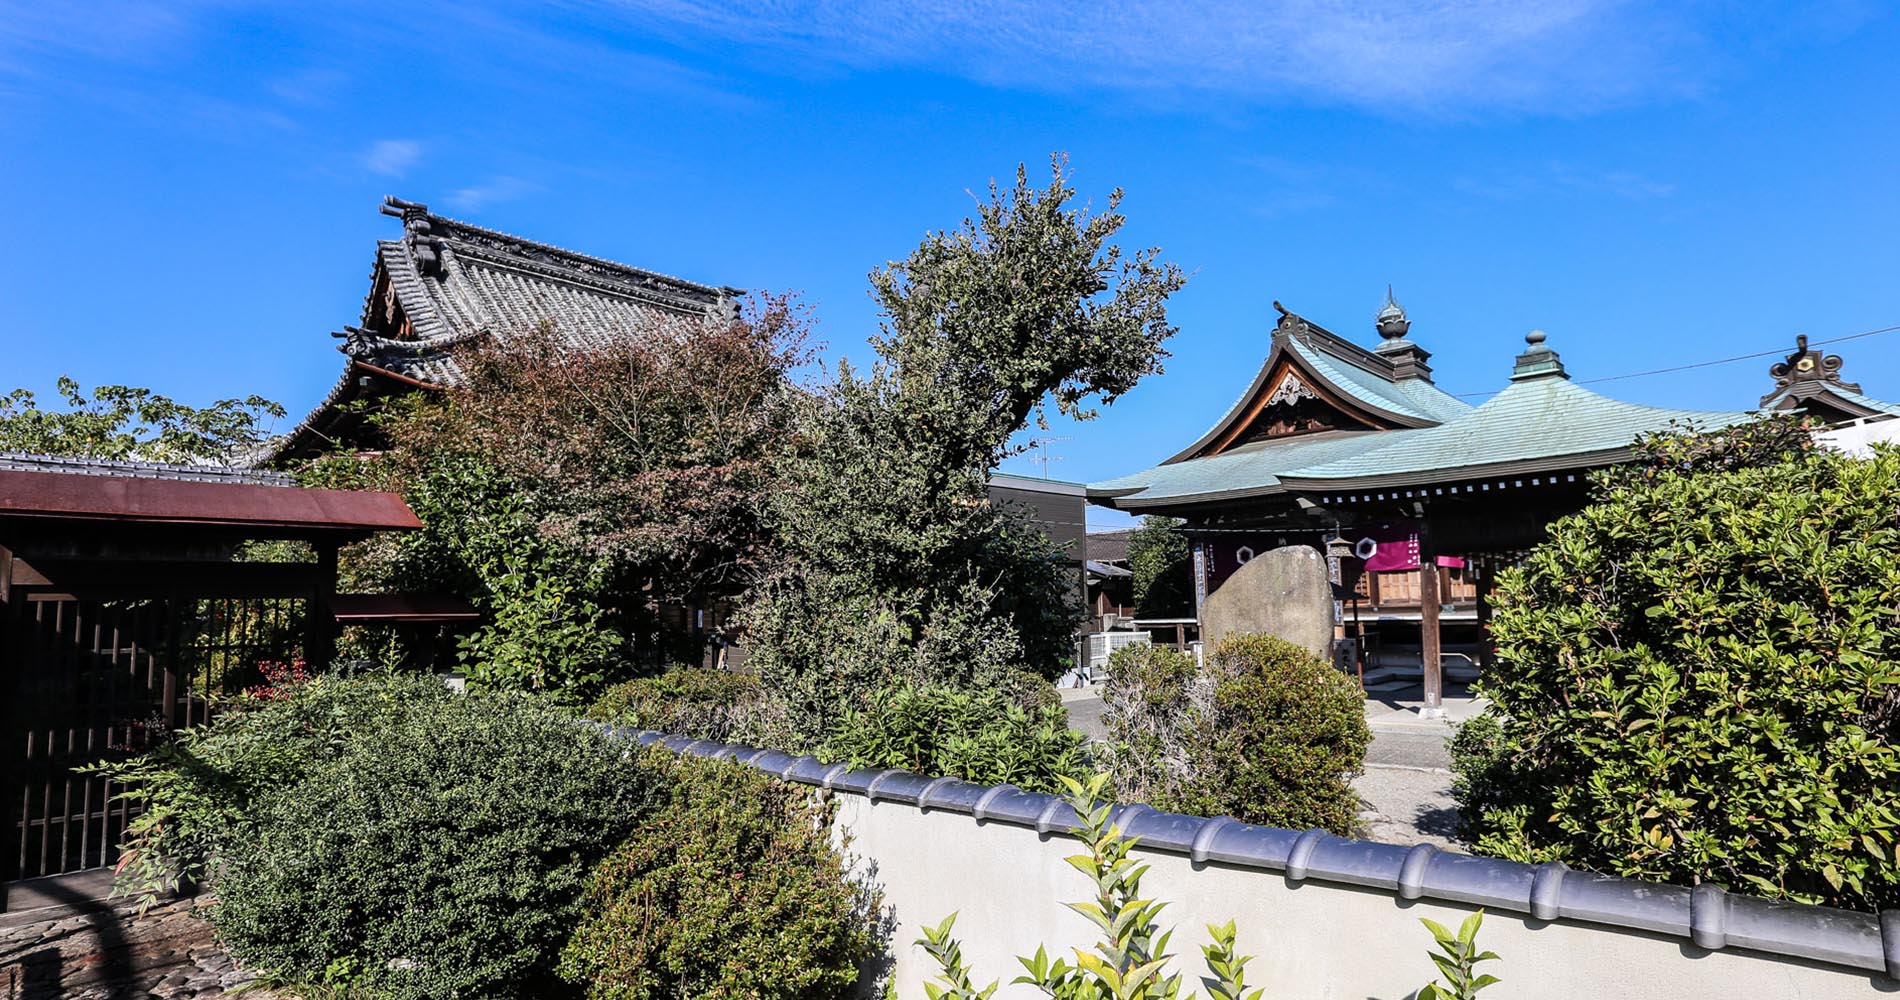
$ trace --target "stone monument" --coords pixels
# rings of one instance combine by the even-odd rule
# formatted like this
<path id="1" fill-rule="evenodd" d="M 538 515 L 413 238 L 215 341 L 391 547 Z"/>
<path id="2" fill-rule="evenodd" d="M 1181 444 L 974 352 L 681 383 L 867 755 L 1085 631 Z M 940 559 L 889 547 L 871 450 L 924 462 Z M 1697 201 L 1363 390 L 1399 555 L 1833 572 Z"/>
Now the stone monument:
<path id="1" fill-rule="evenodd" d="M 1329 659 L 1334 633 L 1331 591 L 1327 566 L 1322 553 L 1311 547 L 1294 544 L 1262 553 L 1240 567 L 1206 598 L 1202 608 L 1202 637 L 1210 651 L 1226 636 L 1237 633 L 1267 633 L 1310 649 L 1316 656 Z"/>

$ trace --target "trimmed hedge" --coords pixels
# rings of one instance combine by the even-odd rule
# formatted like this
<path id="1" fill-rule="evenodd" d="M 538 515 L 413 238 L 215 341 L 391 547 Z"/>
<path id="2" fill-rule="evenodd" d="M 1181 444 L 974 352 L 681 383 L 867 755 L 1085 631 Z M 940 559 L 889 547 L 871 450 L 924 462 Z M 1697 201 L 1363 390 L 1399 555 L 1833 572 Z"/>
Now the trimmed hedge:
<path id="1" fill-rule="evenodd" d="M 876 893 L 849 877 L 846 860 L 830 841 L 831 802 L 808 790 L 787 784 L 735 763 L 678 756 L 654 747 L 642 761 L 668 788 L 664 801 L 594 873 L 585 899 L 585 916 L 564 949 L 560 971 L 595 1000 L 827 1000 L 847 994 L 883 946 Z"/>
<path id="2" fill-rule="evenodd" d="M 1086 736 L 1068 728 L 1067 711 L 1059 704 L 1022 708 L 1015 694 L 1001 691 L 967 692 L 941 686 L 900 686 L 875 693 L 863 707 L 848 709 L 817 752 L 825 762 L 845 762 L 856 768 L 899 768 L 933 776 L 951 776 L 982 784 L 1008 783 L 1032 792 L 1061 793 L 1061 776 L 1084 777 L 1090 771 Z M 1045 681 L 1040 688 L 1054 692 Z"/>
<path id="3" fill-rule="evenodd" d="M 588 710 L 588 717 L 610 723 L 723 742 L 751 737 L 765 706 L 757 675 L 743 672 L 682 667 L 656 676 L 621 683 L 607 690 Z"/>
<path id="4" fill-rule="evenodd" d="M 553 975 L 554 958 L 580 915 L 579 900 L 592 868 L 640 822 L 656 779 L 629 756 L 626 746 L 543 700 L 515 694 L 449 694 L 434 683 L 391 680 L 327 683 L 322 691 L 218 721 L 219 730 L 268 732 L 351 691 L 343 704 L 375 703 L 376 712 L 349 713 L 349 726 L 331 730 L 306 766 L 276 773 L 289 780 L 251 799 L 239 836 L 222 836 L 212 877 L 218 900 L 211 914 L 219 937 L 243 963 L 287 982 L 316 984 L 345 993 L 397 998 L 544 997 L 564 992 Z"/>
<path id="5" fill-rule="evenodd" d="M 1557 522 L 1521 568 L 1500 575 L 1493 629 L 1498 655 L 1482 686 L 1496 708 L 1495 737 L 1471 729 L 1459 758 L 1466 821 L 1481 851 L 1524 861 L 1558 860 L 1630 877 L 1719 884 L 1791 899 L 1871 910 L 1900 905 L 1900 452 L 1884 451 L 1871 460 L 1796 453 L 1752 467 L 1761 447 L 1740 455 L 1730 441 L 1754 442 L 1749 433 L 1658 448 L 1665 461 L 1639 472 L 1603 477 L 1591 507 Z"/>
<path id="6" fill-rule="evenodd" d="M 1318 827 L 1345 836 L 1355 830 L 1360 802 L 1350 783 L 1362 770 L 1371 738 L 1357 684 L 1328 663 L 1293 643 L 1268 635 L 1236 635 L 1222 641 L 1208 658 L 1206 671 L 1196 671 L 1192 659 L 1168 649 L 1132 647 L 1111 658 L 1104 719 L 1116 744 L 1112 759 L 1118 793 L 1125 800 L 1145 801 L 1159 809 L 1205 816 L 1230 815 L 1246 822 L 1297 829 Z"/>

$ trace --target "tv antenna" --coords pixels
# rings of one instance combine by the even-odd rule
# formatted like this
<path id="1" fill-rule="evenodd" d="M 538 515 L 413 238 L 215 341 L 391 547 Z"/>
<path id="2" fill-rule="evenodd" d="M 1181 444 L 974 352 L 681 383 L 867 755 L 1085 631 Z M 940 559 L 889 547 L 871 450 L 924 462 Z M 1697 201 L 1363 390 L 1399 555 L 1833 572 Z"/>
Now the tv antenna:
<path id="1" fill-rule="evenodd" d="M 1030 448 L 1036 452 L 1028 459 L 1033 463 L 1040 463 L 1041 478 L 1049 479 L 1049 463 L 1063 460 L 1060 456 L 1053 456 L 1049 454 L 1048 447 L 1050 443 L 1071 440 L 1066 436 L 1051 436 L 1032 439 L 1029 443 Z"/>

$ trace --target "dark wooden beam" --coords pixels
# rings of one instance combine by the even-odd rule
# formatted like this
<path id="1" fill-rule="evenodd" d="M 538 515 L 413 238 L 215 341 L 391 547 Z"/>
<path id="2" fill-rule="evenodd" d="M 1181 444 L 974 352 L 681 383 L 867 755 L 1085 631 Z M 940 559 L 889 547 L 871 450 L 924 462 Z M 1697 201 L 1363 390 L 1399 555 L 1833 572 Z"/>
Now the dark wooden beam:
<path id="1" fill-rule="evenodd" d="M 337 631 L 331 600 L 335 592 L 338 564 L 338 545 L 318 543 L 317 574 L 306 619 L 308 628 L 305 652 L 306 663 L 314 670 L 325 670 L 331 665 L 336 653 Z"/>
<path id="2" fill-rule="evenodd" d="M 253 562 L 72 560 L 34 559 L 31 564 L 17 558 L 13 562 L 13 584 L 24 589 L 31 583 L 37 591 L 55 590 L 89 600 L 166 598 L 178 593 L 196 597 L 271 598 L 302 598 L 311 595 L 323 570 L 319 563 L 271 563 Z"/>
<path id="3" fill-rule="evenodd" d="M 1419 520 L 1420 608 L 1420 627 L 1424 701 L 1421 714 L 1428 718 L 1442 717 L 1443 684 L 1441 659 L 1440 596 L 1440 579 L 1436 558 L 1430 514 Z"/>

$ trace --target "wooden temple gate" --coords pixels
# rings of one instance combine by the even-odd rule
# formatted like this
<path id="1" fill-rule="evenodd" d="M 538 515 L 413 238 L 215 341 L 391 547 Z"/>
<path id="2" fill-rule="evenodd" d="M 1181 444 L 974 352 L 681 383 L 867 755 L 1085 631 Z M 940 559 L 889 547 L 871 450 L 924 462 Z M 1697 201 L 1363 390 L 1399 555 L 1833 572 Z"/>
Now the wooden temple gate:
<path id="1" fill-rule="evenodd" d="M 144 752 L 170 732 L 209 721 L 220 699 L 263 681 L 262 663 L 305 660 L 313 671 L 327 664 L 334 653 L 337 620 L 332 608 L 338 546 L 377 531 L 420 527 L 412 513 L 394 495 L 299 489 L 270 474 L 0 455 L 0 737 L 0 911 L 71 893 L 65 877 L 113 865 L 136 805 L 120 799 L 115 784 L 86 770 L 87 765 Z M 290 558 L 259 559 L 244 548 L 253 540 L 293 541 Z"/>
<path id="2" fill-rule="evenodd" d="M 71 594 L 16 592 L 5 605 L 4 652 L 7 703 L 27 710 L 7 713 L 4 736 L 7 798 L 0 816 L 7 829 L 5 854 L 0 859 L 0 882 L 39 878 L 113 864 L 126 823 L 137 813 L 110 780 L 81 770 L 87 765 L 145 751 L 167 732 L 208 722 L 218 698 L 261 681 L 260 662 L 302 659 L 308 597 L 205 596 L 125 600 L 83 600 Z"/>

